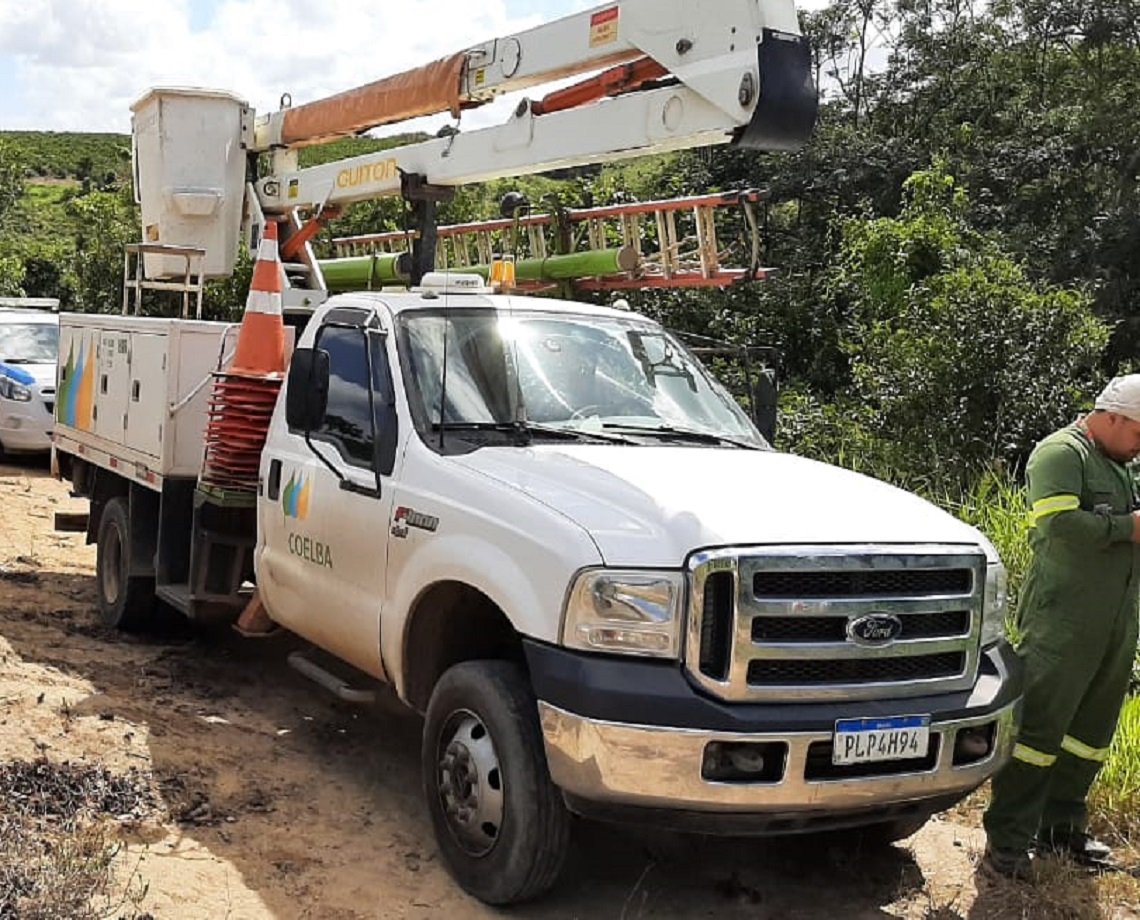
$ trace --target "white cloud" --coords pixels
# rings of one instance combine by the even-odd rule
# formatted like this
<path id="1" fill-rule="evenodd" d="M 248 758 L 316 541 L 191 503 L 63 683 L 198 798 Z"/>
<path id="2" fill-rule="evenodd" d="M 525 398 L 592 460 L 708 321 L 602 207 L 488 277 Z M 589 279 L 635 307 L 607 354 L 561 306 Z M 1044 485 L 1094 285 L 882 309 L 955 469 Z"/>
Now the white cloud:
<path id="1" fill-rule="evenodd" d="M 600 4 L 602 0 L 296 0 L 0 0 L 0 129 L 21 129 L 130 132 L 130 105 L 154 85 L 198 86 L 229 91 L 246 99 L 260 113 L 276 110 L 284 92 L 298 105 L 420 65 L 485 40 Z M 463 126 L 467 130 L 506 120 L 519 94 L 464 115 Z M 445 115 L 386 130 L 433 130 L 449 120 Z M 214 8 L 207 25 L 196 31 L 191 28 L 195 8 Z M 825 0 L 799 0 L 810 8 Z"/>
<path id="2" fill-rule="evenodd" d="M 16 76 L 0 103 L 0 128 L 128 132 L 131 104 L 154 85 L 191 85 L 227 90 L 244 97 L 260 112 L 276 110 L 282 93 L 289 92 L 295 105 L 425 63 L 483 40 L 535 24 L 537 16 L 509 16 L 506 0 L 407 0 L 364 3 L 359 0 L 339 0 L 318 5 L 304 0 L 220 0 L 206 29 L 192 32 L 189 0 L 0 0 L 0 68 Z M 586 5 L 578 0 L 559 3 L 568 12 Z"/>

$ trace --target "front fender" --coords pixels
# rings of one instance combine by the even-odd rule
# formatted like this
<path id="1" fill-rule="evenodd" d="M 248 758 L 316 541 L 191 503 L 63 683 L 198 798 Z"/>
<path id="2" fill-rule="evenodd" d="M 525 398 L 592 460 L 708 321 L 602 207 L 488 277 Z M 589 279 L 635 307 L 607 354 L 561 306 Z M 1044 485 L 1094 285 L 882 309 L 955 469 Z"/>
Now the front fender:
<path id="1" fill-rule="evenodd" d="M 487 540 L 466 534 L 441 534 L 419 546 L 407 557 L 398 577 L 390 588 L 388 609 L 398 614 L 383 617 L 381 623 L 381 648 L 385 667 L 401 697 L 405 696 L 407 680 L 404 671 L 405 642 L 417 602 L 432 586 L 445 582 L 459 583 L 478 590 L 501 609 L 516 631 L 526 637 L 545 642 L 557 642 L 563 604 L 570 581 L 579 566 L 569 566 L 553 549 L 536 545 L 522 558 Z M 593 560 L 583 560 L 583 565 L 600 564 L 601 558 L 596 554 Z"/>

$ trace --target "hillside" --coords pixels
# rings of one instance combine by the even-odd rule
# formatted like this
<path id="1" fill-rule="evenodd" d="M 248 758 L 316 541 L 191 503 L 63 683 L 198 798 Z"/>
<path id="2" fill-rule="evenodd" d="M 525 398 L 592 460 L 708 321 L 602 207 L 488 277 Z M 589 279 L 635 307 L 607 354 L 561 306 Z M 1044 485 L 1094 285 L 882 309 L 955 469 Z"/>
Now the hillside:
<path id="1" fill-rule="evenodd" d="M 112 176 L 119 180 L 125 180 L 130 174 L 130 154 L 131 144 L 129 135 L 105 133 L 47 132 L 24 131 L 10 132 L 0 131 L 0 145 L 10 149 L 18 162 L 24 165 L 26 177 L 33 182 L 38 179 L 82 179 L 89 176 L 105 184 Z"/>

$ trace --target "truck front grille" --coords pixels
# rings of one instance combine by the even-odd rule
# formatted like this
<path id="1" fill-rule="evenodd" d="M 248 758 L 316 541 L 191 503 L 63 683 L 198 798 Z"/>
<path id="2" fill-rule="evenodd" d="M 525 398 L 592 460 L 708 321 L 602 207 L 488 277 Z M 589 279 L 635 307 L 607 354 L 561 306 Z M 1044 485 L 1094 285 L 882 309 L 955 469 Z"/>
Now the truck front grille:
<path id="1" fill-rule="evenodd" d="M 973 684 L 977 667 L 986 560 L 979 549 L 923 545 L 914 547 L 884 546 L 814 546 L 710 551 L 696 556 L 690 564 L 692 594 L 686 652 L 688 673 L 711 694 L 728 700 L 863 699 L 912 696 L 967 688 Z M 868 625 L 886 629 L 886 638 Z"/>
<path id="2" fill-rule="evenodd" d="M 822 685 L 834 683 L 858 684 L 954 677 L 962 673 L 965 662 L 965 653 L 943 653 L 939 654 L 894 658 L 832 660 L 752 660 L 748 666 L 748 683 L 753 686 Z"/>
<path id="3" fill-rule="evenodd" d="M 757 617 L 752 620 L 752 636 L 754 642 L 844 642 L 847 636 L 848 617 Z M 907 639 L 967 636 L 971 627 L 971 615 L 969 609 L 951 612 L 927 614 L 918 613 L 901 618 L 902 629 L 899 639 Z"/>
<path id="4" fill-rule="evenodd" d="M 837 598 L 871 596 L 880 598 L 937 596 L 951 594 L 969 594 L 972 586 L 972 572 L 968 569 L 937 569 L 933 570 L 807 571 L 759 571 L 753 575 L 753 592 L 756 597 L 787 598 Z"/>

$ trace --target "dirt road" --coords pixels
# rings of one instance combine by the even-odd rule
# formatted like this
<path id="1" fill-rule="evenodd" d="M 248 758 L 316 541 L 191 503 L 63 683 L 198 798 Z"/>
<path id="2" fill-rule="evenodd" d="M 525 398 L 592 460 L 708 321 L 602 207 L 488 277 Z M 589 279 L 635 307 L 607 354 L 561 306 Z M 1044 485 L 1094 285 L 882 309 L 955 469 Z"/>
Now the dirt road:
<path id="1" fill-rule="evenodd" d="M 118 773 L 137 767 L 152 776 L 160 807 L 150 820 L 121 822 L 114 831 L 124 845 L 114 863 L 120 885 L 132 886 L 134 907 L 156 918 L 319 918 L 323 920 L 498 916 L 459 891 L 440 864 L 419 790 L 418 719 L 390 699 L 364 710 L 336 701 L 285 666 L 286 640 L 249 641 L 227 634 L 204 636 L 177 627 L 156 638 L 125 637 L 102 629 L 94 608 L 93 551 L 79 535 L 53 533 L 52 516 L 56 510 L 84 510 L 41 466 L 0 467 L 0 763 L 44 757 L 53 762 L 99 763 Z M 545 901 L 510 912 L 526 918 L 750 917 L 956 917 L 1047 916 L 1048 895 L 1006 886 L 977 893 L 974 869 L 982 839 L 974 821 L 961 816 L 932 822 L 906 845 L 875 853 L 854 852 L 836 837 L 775 842 L 662 839 L 583 822 L 576 828 L 574 853 L 558 888 Z M 1064 890 L 1081 909 L 1066 916 L 1131 916 L 1125 908 L 1097 908 L 1091 882 L 1069 877 Z"/>

